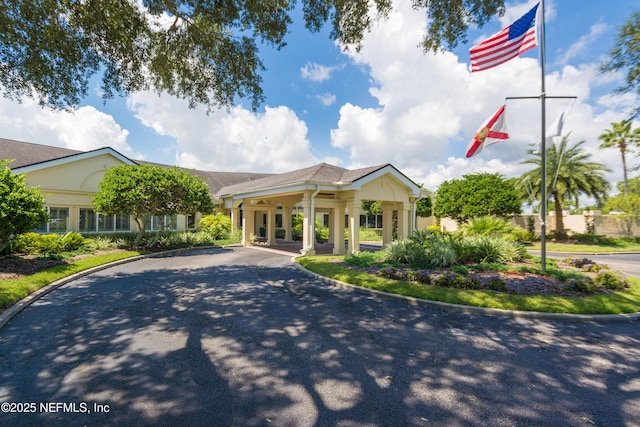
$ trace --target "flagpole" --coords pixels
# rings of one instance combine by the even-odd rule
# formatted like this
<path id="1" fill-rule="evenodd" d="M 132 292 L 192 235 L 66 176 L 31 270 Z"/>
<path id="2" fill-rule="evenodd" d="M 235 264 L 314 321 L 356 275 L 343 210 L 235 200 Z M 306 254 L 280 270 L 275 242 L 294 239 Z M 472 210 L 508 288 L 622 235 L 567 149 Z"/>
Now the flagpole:
<path id="1" fill-rule="evenodd" d="M 546 170 L 546 104 L 545 81 L 545 25 L 544 0 L 540 0 L 540 5 L 541 8 L 540 13 L 541 20 L 540 31 L 540 53 L 541 75 L 541 93 L 540 97 L 541 103 L 541 190 L 541 213 L 540 217 L 541 221 L 541 269 L 544 273 L 546 269 L 546 227 L 547 205 Z"/>

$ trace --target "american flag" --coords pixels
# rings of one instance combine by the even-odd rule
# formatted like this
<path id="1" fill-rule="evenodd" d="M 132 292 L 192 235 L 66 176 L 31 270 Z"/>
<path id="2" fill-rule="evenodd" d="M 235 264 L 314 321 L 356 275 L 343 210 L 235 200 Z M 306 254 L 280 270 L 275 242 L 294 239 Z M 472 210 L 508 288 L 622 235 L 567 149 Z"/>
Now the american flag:
<path id="1" fill-rule="evenodd" d="M 495 34 L 486 40 L 474 46 L 470 50 L 472 72 L 489 69 L 508 61 L 518 56 L 524 52 L 537 46 L 536 27 L 536 16 L 539 2 L 528 12 L 514 23 Z"/>

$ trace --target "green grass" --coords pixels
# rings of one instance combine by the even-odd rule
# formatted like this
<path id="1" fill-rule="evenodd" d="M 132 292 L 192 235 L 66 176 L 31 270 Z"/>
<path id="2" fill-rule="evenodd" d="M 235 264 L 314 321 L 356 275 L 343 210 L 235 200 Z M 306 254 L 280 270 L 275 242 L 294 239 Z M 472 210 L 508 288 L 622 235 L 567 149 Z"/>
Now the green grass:
<path id="1" fill-rule="evenodd" d="M 638 243 L 622 240 L 617 240 L 612 244 L 601 244 L 597 245 L 593 244 L 563 244 L 548 242 L 546 244 L 546 251 L 551 252 L 556 251 L 560 252 L 587 253 L 594 253 L 627 252 L 640 251 L 640 243 Z M 530 250 L 540 250 L 541 246 L 540 242 L 536 242 L 526 247 Z"/>
<path id="2" fill-rule="evenodd" d="M 140 255 L 142 252 L 134 251 L 127 251 L 101 255 L 92 256 L 73 261 L 68 264 L 60 265 L 32 275 L 17 279 L 5 280 L 0 280 L 0 309 L 5 309 L 39 289 L 51 283 L 71 275 L 97 266 L 124 259 Z"/>
<path id="3" fill-rule="evenodd" d="M 333 256 L 318 256 L 298 258 L 300 265 L 318 274 L 344 282 L 370 289 L 401 295 L 434 301 L 465 305 L 500 309 L 573 314 L 619 314 L 640 312 L 640 280 L 636 278 L 629 278 L 631 288 L 623 292 L 618 292 L 570 298 L 558 296 L 530 296 L 506 294 L 489 291 L 461 290 L 388 279 L 343 267 L 329 261 L 341 258 Z"/>

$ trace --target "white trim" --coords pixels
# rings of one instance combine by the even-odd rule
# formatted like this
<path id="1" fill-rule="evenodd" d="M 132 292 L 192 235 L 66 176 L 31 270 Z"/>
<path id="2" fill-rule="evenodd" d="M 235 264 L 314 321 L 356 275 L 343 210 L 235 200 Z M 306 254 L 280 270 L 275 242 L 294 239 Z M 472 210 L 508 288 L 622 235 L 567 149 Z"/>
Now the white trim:
<path id="1" fill-rule="evenodd" d="M 110 155 L 124 163 L 130 165 L 136 165 L 138 164 L 110 147 L 105 147 L 96 150 L 75 154 L 30 165 L 15 168 L 11 169 L 13 173 L 26 173 L 66 164 L 96 157 L 106 154 Z"/>

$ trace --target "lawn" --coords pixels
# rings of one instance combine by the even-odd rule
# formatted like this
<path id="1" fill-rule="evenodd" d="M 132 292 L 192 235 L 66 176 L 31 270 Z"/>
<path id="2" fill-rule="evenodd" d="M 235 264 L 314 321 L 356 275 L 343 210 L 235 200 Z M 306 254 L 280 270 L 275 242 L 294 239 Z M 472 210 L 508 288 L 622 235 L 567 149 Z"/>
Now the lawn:
<path id="1" fill-rule="evenodd" d="M 640 280 L 636 278 L 630 278 L 631 287 L 623 292 L 616 292 L 596 294 L 580 297 L 570 297 L 543 295 L 518 295 L 489 291 L 455 289 L 398 280 L 392 280 L 337 264 L 344 257 L 328 256 L 297 258 L 300 265 L 317 274 L 347 283 L 370 289 L 417 298 L 448 303 L 500 309 L 572 314 L 619 314 L 640 312 Z"/>
<path id="2" fill-rule="evenodd" d="M 73 260 L 66 264 L 56 266 L 39 272 L 15 279 L 10 279 L 0 280 L 0 310 L 6 309 L 27 296 L 41 288 L 47 285 L 76 273 L 95 267 L 116 261 L 140 255 L 142 252 L 134 251 L 125 251 L 106 254 L 94 255 Z"/>
<path id="3" fill-rule="evenodd" d="M 623 252 L 640 252 L 640 243 L 619 239 L 615 239 L 614 241 L 608 244 L 579 244 L 546 242 L 546 251 L 551 252 L 586 253 L 597 254 Z M 540 250 L 541 246 L 540 242 L 536 242 L 527 247 L 527 249 L 534 250 Z"/>

